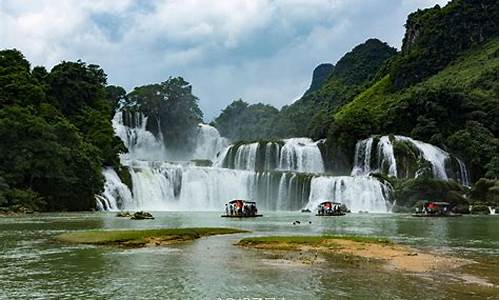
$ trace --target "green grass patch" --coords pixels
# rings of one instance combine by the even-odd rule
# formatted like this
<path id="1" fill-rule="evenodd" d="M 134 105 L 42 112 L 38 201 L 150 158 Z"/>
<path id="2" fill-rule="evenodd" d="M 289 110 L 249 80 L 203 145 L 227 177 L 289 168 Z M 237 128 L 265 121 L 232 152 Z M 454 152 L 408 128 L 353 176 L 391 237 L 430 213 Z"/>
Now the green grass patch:
<path id="1" fill-rule="evenodd" d="M 193 240 L 205 236 L 248 232 L 244 230 L 231 228 L 166 228 L 164 229 L 130 230 L 94 231 L 89 231 L 65 233 L 55 237 L 55 240 L 70 243 L 109 245 L 138 246 L 143 246 L 149 243 L 153 240 L 158 243 L 169 243 Z"/>
<path id="2" fill-rule="evenodd" d="M 277 236 L 255 237 L 244 238 L 237 243 L 241 246 L 276 245 L 276 249 L 285 250 L 293 249 L 300 246 L 324 246 L 326 245 L 334 247 L 335 245 L 335 240 L 347 240 L 362 243 L 369 243 L 384 244 L 388 245 L 392 244 L 392 241 L 382 238 L 361 236 L 341 235 L 326 235 L 322 236 Z"/>

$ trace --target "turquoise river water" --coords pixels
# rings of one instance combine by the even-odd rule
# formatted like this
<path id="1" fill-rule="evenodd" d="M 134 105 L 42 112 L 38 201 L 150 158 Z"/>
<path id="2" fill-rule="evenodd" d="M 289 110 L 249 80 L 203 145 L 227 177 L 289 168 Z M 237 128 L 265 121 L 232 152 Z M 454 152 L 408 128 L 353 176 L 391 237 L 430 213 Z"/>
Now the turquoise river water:
<path id="1" fill-rule="evenodd" d="M 316 217 L 308 214 L 279 212 L 267 213 L 261 218 L 240 220 L 221 218 L 217 212 L 155 212 L 155 220 L 134 221 L 115 217 L 113 213 L 55 213 L 0 218 L 0 299 L 7 299 L 402 299 L 498 299 L 498 216 L 465 216 L 458 218 L 413 218 L 409 215 L 389 214 L 349 214 L 343 217 Z M 267 235 L 291 235 L 352 234 L 383 237 L 424 250 L 474 260 L 474 264 L 450 274 L 429 273 L 417 274 L 386 270 L 367 263 L 354 263 L 327 259 L 315 265 L 292 264 L 254 249 L 245 249 L 233 244 L 243 237 Z M 64 232 L 93 229 L 155 228 L 170 227 L 221 227 L 247 228 L 249 233 L 209 237 L 171 246 L 131 249 L 112 247 L 63 244 L 53 240 L 54 236 Z M 301 221 L 300 225 L 291 224 L 297 220 Z"/>

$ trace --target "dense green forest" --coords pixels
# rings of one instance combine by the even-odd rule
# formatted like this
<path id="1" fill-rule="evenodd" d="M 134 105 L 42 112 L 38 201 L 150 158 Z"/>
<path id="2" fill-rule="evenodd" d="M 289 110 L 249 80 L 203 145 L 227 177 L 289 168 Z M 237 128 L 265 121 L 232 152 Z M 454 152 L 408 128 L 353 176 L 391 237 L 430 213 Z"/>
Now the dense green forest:
<path id="1" fill-rule="evenodd" d="M 467 0 L 454 0 L 442 8 L 437 5 L 432 8 L 417 11 L 408 16 L 402 47 L 400 52 L 377 40 L 371 39 L 355 48 L 343 57 L 332 67 L 318 66 L 320 74 L 315 74 L 310 88 L 302 98 L 261 120 L 262 124 L 248 123 L 239 125 L 240 135 L 230 136 L 235 139 L 279 138 L 295 136 L 308 136 L 315 139 L 328 138 L 325 152 L 328 157 L 327 161 L 348 161 L 336 172 L 347 173 L 352 164 L 355 142 L 375 134 L 401 134 L 434 144 L 461 158 L 469 166 L 472 180 L 481 182 L 483 193 L 473 192 L 473 200 L 498 202 L 498 197 L 491 198 L 498 186 L 498 2 L 490 0 L 473 1 Z M 442 199 L 450 199 L 442 196 L 444 190 L 458 194 L 466 192 L 456 186 L 423 179 L 394 183 L 399 198 L 408 200 L 409 191 L 418 194 L 439 190 Z M 233 120 L 230 115 L 235 102 L 222 111 L 213 124 L 223 131 Z M 242 110 L 248 119 L 253 120 L 252 113 L 248 108 L 256 106 L 247 104 Z M 324 70 L 330 70 L 330 75 L 325 77 Z M 272 127 L 261 129 L 263 123 Z M 490 193 L 483 187 L 489 184 Z"/>
<path id="2" fill-rule="evenodd" d="M 101 167 L 111 166 L 120 171 L 119 154 L 127 151 L 122 141 L 115 135 L 111 121 L 116 109 L 121 108 L 124 114 L 139 112 L 148 117 L 147 129 L 157 135 L 162 134 L 177 151 L 182 152 L 190 149 L 189 138 L 202 120 L 202 113 L 198 106 L 198 99 L 191 94 L 191 85 L 179 77 L 170 78 L 165 82 L 138 87 L 128 94 L 121 86 L 107 86 L 106 74 L 99 66 L 82 62 L 61 62 L 48 71 L 43 67 L 32 68 L 21 52 L 14 50 L 2 50 L 0 54 L 0 152 L 2 156 L 0 163 L 0 211 L 47 211 L 88 210 L 95 209 L 95 195 L 103 192 L 104 180 Z"/>
<path id="3" fill-rule="evenodd" d="M 0 207 L 16 210 L 87 210 L 95 207 L 95 195 L 102 191 L 104 182 L 101 173 L 102 165 L 119 166 L 118 152 L 127 151 L 119 138 L 115 136 L 111 123 L 112 107 L 106 91 L 106 74 L 99 66 L 80 62 L 62 62 L 48 71 L 42 67 L 31 68 L 30 64 L 18 50 L 0 50 L 0 152 L 2 156 L 0 163 Z"/>

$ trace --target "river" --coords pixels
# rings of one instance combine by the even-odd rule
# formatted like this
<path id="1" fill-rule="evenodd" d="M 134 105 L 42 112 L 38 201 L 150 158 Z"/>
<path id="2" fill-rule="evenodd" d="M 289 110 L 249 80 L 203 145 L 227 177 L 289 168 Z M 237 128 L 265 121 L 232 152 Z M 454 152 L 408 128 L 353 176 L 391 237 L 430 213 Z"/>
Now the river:
<path id="1" fill-rule="evenodd" d="M 113 213 L 100 212 L 96 213 L 52 213 L 0 218 L 0 299 L 153 299 L 236 299 L 240 298 L 305 299 L 497 299 L 498 283 L 498 216 L 465 216 L 458 218 L 413 218 L 409 215 L 391 214 L 349 214 L 343 217 L 317 217 L 307 214 L 288 212 L 264 212 L 265 217 L 248 220 L 221 219 L 218 212 L 155 212 L 156 220 L 134 221 L 115 217 Z M 475 277 L 465 277 L 458 274 L 415 274 L 381 270 L 361 261 L 356 263 L 328 260 L 315 265 L 299 265 L 273 259 L 257 250 L 241 248 L 233 244 L 243 237 L 259 235 L 285 235 L 352 234 L 386 237 L 397 242 L 442 254 L 471 259 L 477 262 L 470 267 Z M 126 249 L 114 247 L 69 245 L 53 241 L 55 235 L 74 230 L 174 227 L 190 227 L 218 226 L 248 229 L 250 233 L 222 236 L 214 236 L 172 246 L 135 249 Z M 291 225 L 296 220 L 302 221 L 300 225 Z"/>

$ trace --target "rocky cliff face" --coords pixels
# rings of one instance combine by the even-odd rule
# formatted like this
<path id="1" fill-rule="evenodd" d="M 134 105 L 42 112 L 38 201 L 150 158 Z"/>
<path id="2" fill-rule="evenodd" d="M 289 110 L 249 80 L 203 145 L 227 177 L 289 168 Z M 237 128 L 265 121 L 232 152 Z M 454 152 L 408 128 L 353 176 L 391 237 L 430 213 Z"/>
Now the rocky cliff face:
<path id="1" fill-rule="evenodd" d="M 409 52 L 413 45 L 415 45 L 417 39 L 419 35 L 420 29 L 420 24 L 414 20 L 409 18 L 406 23 L 405 26 L 406 30 L 403 41 L 402 47 L 402 51 L 404 54 Z"/>
<path id="2" fill-rule="evenodd" d="M 334 69 L 334 65 L 329 63 L 319 64 L 315 69 L 314 68 L 311 84 L 309 88 L 305 93 L 304 95 L 306 95 L 315 91 L 319 89 L 321 86 L 328 78 L 333 71 Z"/>

